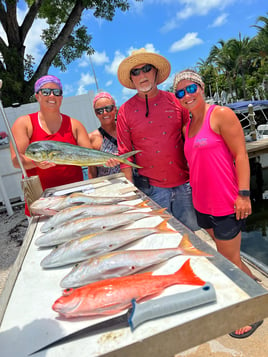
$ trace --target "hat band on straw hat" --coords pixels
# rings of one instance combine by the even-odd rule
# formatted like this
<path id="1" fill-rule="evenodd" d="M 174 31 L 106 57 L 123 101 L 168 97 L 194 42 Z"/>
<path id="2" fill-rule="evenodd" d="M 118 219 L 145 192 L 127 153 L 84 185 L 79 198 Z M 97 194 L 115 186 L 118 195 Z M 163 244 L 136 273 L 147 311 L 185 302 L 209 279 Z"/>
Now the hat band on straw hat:
<path id="1" fill-rule="evenodd" d="M 125 87 L 132 89 L 135 89 L 135 86 L 131 79 L 130 72 L 134 67 L 144 64 L 150 64 L 154 66 L 157 70 L 157 79 L 156 84 L 160 84 L 166 80 L 170 74 L 171 68 L 169 61 L 164 57 L 158 54 L 152 52 L 148 52 L 143 48 L 132 52 L 130 56 L 126 58 L 120 63 L 117 74 L 119 82 Z"/>

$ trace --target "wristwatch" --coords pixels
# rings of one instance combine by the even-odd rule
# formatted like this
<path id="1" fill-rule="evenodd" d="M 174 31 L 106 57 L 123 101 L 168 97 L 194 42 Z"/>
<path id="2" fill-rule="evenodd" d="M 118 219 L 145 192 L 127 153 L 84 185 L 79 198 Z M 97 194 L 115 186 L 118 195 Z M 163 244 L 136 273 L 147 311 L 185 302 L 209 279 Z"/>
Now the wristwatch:
<path id="1" fill-rule="evenodd" d="M 238 194 L 243 197 L 250 197 L 250 190 L 239 190 Z"/>

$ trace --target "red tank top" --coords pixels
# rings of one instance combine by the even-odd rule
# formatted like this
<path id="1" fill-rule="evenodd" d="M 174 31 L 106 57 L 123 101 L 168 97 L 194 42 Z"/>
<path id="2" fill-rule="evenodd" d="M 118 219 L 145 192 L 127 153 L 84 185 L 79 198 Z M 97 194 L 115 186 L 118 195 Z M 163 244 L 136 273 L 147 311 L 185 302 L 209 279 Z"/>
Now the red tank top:
<path id="1" fill-rule="evenodd" d="M 72 183 L 82 181 L 83 177 L 82 168 L 78 166 L 70 165 L 57 165 L 48 169 L 43 170 L 38 168 L 34 168 L 26 171 L 28 176 L 38 175 L 40 179 L 43 190 L 53 187 Z M 53 134 L 49 134 L 44 131 L 41 127 L 38 120 L 38 112 L 29 114 L 33 127 L 33 131 L 30 143 L 43 140 L 51 140 L 69 143 L 72 144 L 77 145 L 77 142 L 73 135 L 72 130 L 71 121 L 69 116 L 62 114 L 62 123 L 60 128 L 57 132 Z M 25 203 L 25 214 L 30 215 L 27 205 Z"/>

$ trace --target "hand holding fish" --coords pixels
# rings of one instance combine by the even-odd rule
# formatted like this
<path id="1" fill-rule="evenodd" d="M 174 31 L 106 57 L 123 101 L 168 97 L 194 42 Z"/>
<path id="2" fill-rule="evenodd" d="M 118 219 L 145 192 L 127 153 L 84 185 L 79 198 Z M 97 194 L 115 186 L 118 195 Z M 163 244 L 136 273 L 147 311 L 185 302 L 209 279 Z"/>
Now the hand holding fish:
<path id="1" fill-rule="evenodd" d="M 120 161 L 115 158 L 112 158 L 110 159 L 102 166 L 107 167 L 114 167 L 120 164 Z"/>
<path id="2" fill-rule="evenodd" d="M 48 169 L 48 168 L 56 166 L 56 164 L 48 161 L 43 161 L 39 162 L 32 160 L 33 164 L 34 162 L 35 167 L 37 167 L 41 169 Z"/>

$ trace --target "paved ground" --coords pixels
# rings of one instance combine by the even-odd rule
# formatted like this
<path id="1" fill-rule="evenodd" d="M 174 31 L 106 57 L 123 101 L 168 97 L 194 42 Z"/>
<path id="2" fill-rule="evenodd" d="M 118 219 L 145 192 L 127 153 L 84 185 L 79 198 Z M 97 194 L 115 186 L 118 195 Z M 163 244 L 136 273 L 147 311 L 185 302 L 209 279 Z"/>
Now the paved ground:
<path id="1" fill-rule="evenodd" d="M 0 210 L 0 295 L 3 288 L 11 268 L 16 259 L 18 253 L 28 226 L 28 221 L 24 214 L 24 206 L 13 207 L 15 213 L 11 216 L 9 216 L 4 209 Z"/>

